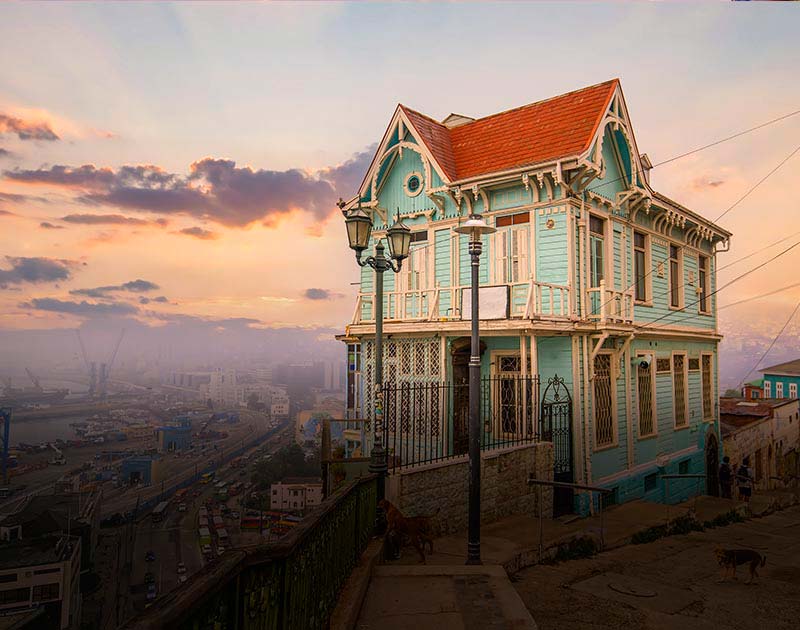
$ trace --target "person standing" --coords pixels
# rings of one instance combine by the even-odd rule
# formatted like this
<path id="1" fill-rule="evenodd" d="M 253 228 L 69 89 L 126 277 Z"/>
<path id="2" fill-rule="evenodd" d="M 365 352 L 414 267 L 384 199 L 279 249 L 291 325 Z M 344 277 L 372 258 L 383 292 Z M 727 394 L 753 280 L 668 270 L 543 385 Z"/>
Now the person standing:
<path id="1" fill-rule="evenodd" d="M 733 475 L 730 464 L 730 457 L 725 456 L 722 463 L 719 468 L 718 476 L 720 485 L 722 498 L 732 499 Z"/>
<path id="2" fill-rule="evenodd" d="M 749 458 L 744 458 L 742 465 L 738 467 L 736 474 L 736 479 L 739 490 L 739 499 L 745 502 L 749 502 L 752 492 L 752 485 L 753 481 L 752 472 L 749 467 Z"/>

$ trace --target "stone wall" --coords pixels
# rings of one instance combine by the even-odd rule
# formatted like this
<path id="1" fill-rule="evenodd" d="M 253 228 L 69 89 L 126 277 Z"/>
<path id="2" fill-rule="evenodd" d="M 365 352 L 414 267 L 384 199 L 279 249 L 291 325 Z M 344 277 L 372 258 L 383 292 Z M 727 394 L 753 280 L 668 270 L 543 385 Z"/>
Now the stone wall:
<path id="1" fill-rule="evenodd" d="M 400 470 L 389 476 L 386 490 L 387 498 L 407 516 L 434 515 L 434 527 L 441 536 L 467 529 L 468 506 L 469 463 L 466 455 L 446 461 Z M 529 475 L 546 480 L 553 480 L 553 452 L 551 443 L 537 443 L 481 452 L 481 522 L 489 523 L 511 515 L 538 516 L 539 487 L 527 484 Z M 552 488 L 542 487 L 543 516 L 552 516 Z"/>

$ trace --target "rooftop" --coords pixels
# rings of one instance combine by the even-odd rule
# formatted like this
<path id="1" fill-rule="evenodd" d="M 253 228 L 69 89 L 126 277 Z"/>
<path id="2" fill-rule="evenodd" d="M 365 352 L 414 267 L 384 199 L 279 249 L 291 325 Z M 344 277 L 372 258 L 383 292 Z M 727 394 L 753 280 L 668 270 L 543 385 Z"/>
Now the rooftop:
<path id="1" fill-rule="evenodd" d="M 321 485 L 322 481 L 321 478 L 309 477 L 287 477 L 278 482 L 283 485 Z"/>
<path id="2" fill-rule="evenodd" d="M 6 570 L 15 568 L 58 563 L 67 560 L 71 555 L 73 546 L 79 537 L 57 536 L 41 536 L 37 538 L 20 540 L 13 542 L 0 544 L 0 570 Z"/>
<path id="3" fill-rule="evenodd" d="M 795 399 L 779 398 L 768 398 L 750 399 L 727 397 L 720 397 L 720 414 L 723 415 L 761 417 L 771 417 L 773 410 L 782 406 L 795 403 Z"/>
<path id="4" fill-rule="evenodd" d="M 758 370 L 764 374 L 781 373 L 800 376 L 800 359 L 795 360 L 775 365 L 760 370 Z"/>
<path id="5" fill-rule="evenodd" d="M 449 179 L 453 181 L 545 162 L 579 154 L 588 148 L 614 93 L 619 83 L 618 78 L 602 83 L 474 120 L 462 115 L 450 115 L 442 123 L 405 106 L 400 106 L 420 135 Z M 459 123 L 453 126 L 454 116 Z"/>

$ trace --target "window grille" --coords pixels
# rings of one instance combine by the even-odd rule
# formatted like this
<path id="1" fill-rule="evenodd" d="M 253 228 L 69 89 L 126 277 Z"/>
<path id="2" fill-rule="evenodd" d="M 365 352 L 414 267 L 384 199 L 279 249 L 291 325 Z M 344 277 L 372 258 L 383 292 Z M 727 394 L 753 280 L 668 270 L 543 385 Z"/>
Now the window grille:
<path id="1" fill-rule="evenodd" d="M 711 420 L 713 416 L 713 394 L 712 371 L 712 355 L 702 355 L 702 384 L 703 406 L 703 418 L 706 420 Z"/>
<path id="2" fill-rule="evenodd" d="M 643 366 L 640 364 L 637 369 L 638 398 L 639 416 L 639 432 L 640 438 L 654 434 L 655 430 L 653 414 L 653 388 L 652 369 L 651 365 Z"/>
<path id="3" fill-rule="evenodd" d="M 681 354 L 675 354 L 673 357 L 673 381 L 674 409 L 675 427 L 685 426 L 688 421 L 686 407 L 686 363 L 685 356 Z"/>
<path id="4" fill-rule="evenodd" d="M 688 361 L 688 367 L 689 371 L 698 371 L 700 368 L 700 359 L 698 358 L 689 358 Z"/>
<path id="5" fill-rule="evenodd" d="M 670 359 L 666 358 L 658 358 L 656 361 L 656 369 L 657 373 L 669 373 L 671 370 L 671 366 Z"/>
<path id="6" fill-rule="evenodd" d="M 598 447 L 607 446 L 613 444 L 614 440 L 613 413 L 611 386 L 611 354 L 599 354 L 595 357 L 593 386 L 594 392 L 594 411 L 596 442 Z"/>

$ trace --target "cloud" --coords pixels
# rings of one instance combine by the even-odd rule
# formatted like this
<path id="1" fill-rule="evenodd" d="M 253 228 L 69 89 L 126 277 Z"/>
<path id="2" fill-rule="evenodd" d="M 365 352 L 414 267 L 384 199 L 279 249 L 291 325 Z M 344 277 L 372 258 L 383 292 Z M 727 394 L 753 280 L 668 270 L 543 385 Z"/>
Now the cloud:
<path id="1" fill-rule="evenodd" d="M 171 173 L 155 165 L 130 165 L 115 169 L 87 164 L 77 167 L 59 165 L 31 170 L 14 169 L 3 172 L 6 178 L 16 182 L 64 187 L 79 191 L 78 200 L 84 203 L 115 207 L 131 211 L 186 215 L 232 227 L 243 227 L 259 221 L 271 226 L 284 215 L 303 210 L 321 221 L 338 211 L 335 205 L 338 196 L 350 197 L 359 184 L 373 153 L 367 149 L 340 165 L 324 169 L 313 175 L 301 169 L 278 171 L 239 166 L 233 160 L 208 157 L 191 164 L 187 176 Z"/>
<path id="2" fill-rule="evenodd" d="M 48 229 L 55 230 L 65 229 L 64 226 L 53 224 L 49 222 L 41 222 L 39 227 L 44 229 Z"/>
<path id="3" fill-rule="evenodd" d="M 691 183 L 691 187 L 696 190 L 702 190 L 710 188 L 717 188 L 724 185 L 727 182 L 723 179 L 701 178 L 695 178 Z"/>
<path id="4" fill-rule="evenodd" d="M 178 233 L 194 237 L 203 240 L 213 240 L 218 238 L 218 234 L 212 231 L 207 230 L 200 227 L 195 226 L 193 227 L 181 229 Z"/>
<path id="5" fill-rule="evenodd" d="M 70 295 L 77 295 L 95 298 L 106 298 L 110 293 L 119 292 L 125 292 L 142 293 L 154 291 L 160 288 L 157 284 L 146 280 L 138 279 L 118 285 L 109 285 L 92 288 L 76 289 L 70 291 Z"/>
<path id="6" fill-rule="evenodd" d="M 313 300 L 329 300 L 342 298 L 343 295 L 326 289 L 314 288 L 309 288 L 303 294 L 306 299 Z"/>
<path id="7" fill-rule="evenodd" d="M 152 299 L 153 302 L 163 303 L 167 303 L 168 302 L 168 298 L 164 295 L 153 298 Z"/>
<path id="8" fill-rule="evenodd" d="M 6 260 L 11 264 L 11 269 L 0 269 L 0 289 L 6 289 L 11 285 L 27 283 L 34 284 L 53 282 L 69 279 L 72 274 L 71 268 L 75 263 L 68 260 L 39 257 L 17 257 L 5 256 Z"/>
<path id="9" fill-rule="evenodd" d="M 5 158 L 9 158 L 14 156 L 14 154 L 10 151 L 1 147 L 0 148 L 0 159 Z"/>
<path id="10" fill-rule="evenodd" d="M 1 209 L 0 210 L 0 216 L 16 216 L 14 213 Z"/>
<path id="11" fill-rule="evenodd" d="M 149 220 L 133 217 L 129 217 L 118 214 L 72 214 L 62 217 L 60 220 L 74 224 L 97 225 L 107 224 L 120 225 L 143 226 L 154 224 L 164 226 L 168 224 L 168 220 L 162 219 Z"/>
<path id="12" fill-rule="evenodd" d="M 130 315 L 138 312 L 138 308 L 130 304 L 121 302 L 105 303 L 91 303 L 84 300 L 80 302 L 62 300 L 54 298 L 36 298 L 26 302 L 20 303 L 19 307 L 24 309 L 63 313 L 84 317 L 91 317 L 115 315 Z"/>
<path id="13" fill-rule="evenodd" d="M 25 120 L 20 118 L 0 113 L 0 134 L 16 134 L 20 140 L 34 140 L 55 141 L 61 139 L 53 130 L 49 123 L 42 121 Z"/>

